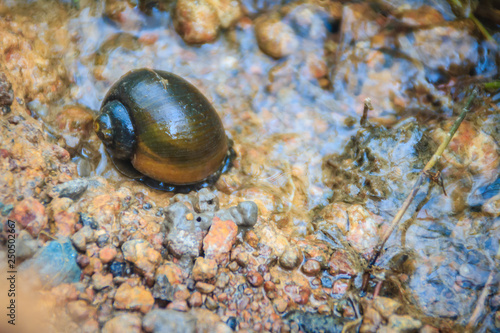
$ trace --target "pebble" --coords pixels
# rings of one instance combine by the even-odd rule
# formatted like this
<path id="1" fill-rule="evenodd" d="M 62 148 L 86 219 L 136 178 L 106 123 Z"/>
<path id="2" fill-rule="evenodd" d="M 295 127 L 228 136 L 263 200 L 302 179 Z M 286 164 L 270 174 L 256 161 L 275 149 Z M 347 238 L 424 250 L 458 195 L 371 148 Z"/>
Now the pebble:
<path id="1" fill-rule="evenodd" d="M 267 292 L 272 292 L 276 291 L 276 287 L 274 283 L 271 281 L 266 281 L 264 284 L 264 290 Z"/>
<path id="2" fill-rule="evenodd" d="M 277 59 L 287 56 L 295 52 L 299 46 L 299 42 L 292 28 L 287 24 L 282 21 L 278 13 L 272 13 L 270 14 L 264 14 L 258 17 L 255 21 L 255 35 L 260 49 L 266 54 Z"/>
<path id="3" fill-rule="evenodd" d="M 198 281 L 202 281 L 211 279 L 215 277 L 217 272 L 218 267 L 216 261 L 212 259 L 207 259 L 202 257 L 198 257 L 195 262 L 192 272 L 192 276 L 194 280 Z"/>
<path id="4" fill-rule="evenodd" d="M 98 291 L 99 291 L 103 289 L 108 288 L 113 286 L 113 275 L 110 273 L 104 275 L 101 273 L 96 273 L 92 275 L 92 284 L 94 289 Z"/>
<path id="5" fill-rule="evenodd" d="M 180 267 L 176 264 L 172 262 L 165 262 L 165 263 L 159 266 L 156 271 L 155 276 L 156 277 L 160 275 L 165 275 L 171 285 L 175 284 L 182 283 L 183 279 L 183 273 Z"/>
<path id="6" fill-rule="evenodd" d="M 132 263 L 147 277 L 153 278 L 154 272 L 161 260 L 161 254 L 153 248 L 151 244 L 145 240 L 141 239 L 134 239 L 136 240 L 131 240 L 124 243 L 121 248 L 123 253 L 124 259 Z"/>
<path id="7" fill-rule="evenodd" d="M 251 246 L 255 249 L 258 247 L 259 239 L 255 232 L 253 230 L 249 230 L 245 235 L 245 241 Z"/>
<path id="8" fill-rule="evenodd" d="M 215 212 L 219 210 L 219 200 L 216 194 L 212 192 L 207 188 L 203 188 L 197 192 L 197 195 L 193 196 L 192 201 L 193 207 L 196 213 Z"/>
<path id="9" fill-rule="evenodd" d="M 216 217 L 215 217 L 210 228 L 208 233 L 203 241 L 203 247 L 206 258 L 215 259 L 219 263 L 227 263 L 229 259 L 229 253 L 236 240 L 236 236 L 238 231 L 238 227 L 233 221 L 229 220 L 223 221 Z"/>
<path id="10" fill-rule="evenodd" d="M 309 276 L 314 276 L 318 274 L 321 270 L 321 266 L 319 262 L 315 260 L 309 259 L 311 260 L 308 260 L 303 264 L 301 268 L 303 273 Z"/>
<path id="11" fill-rule="evenodd" d="M 189 305 L 192 307 L 199 307 L 203 304 L 201 292 L 196 291 L 194 292 L 193 292 L 188 300 Z"/>
<path id="12" fill-rule="evenodd" d="M 298 267 L 302 261 L 303 257 L 301 252 L 297 247 L 293 246 L 288 246 L 280 257 L 279 259 L 279 263 L 281 267 L 286 269 L 288 270 L 292 270 Z"/>
<path id="13" fill-rule="evenodd" d="M 388 318 L 393 314 L 401 307 L 401 303 L 398 302 L 389 298 L 379 296 L 374 298 L 373 303 L 374 308 L 385 318 Z"/>
<path id="14" fill-rule="evenodd" d="M 288 306 L 288 305 L 287 301 L 280 297 L 274 300 L 274 304 L 276 308 L 277 311 L 281 313 L 285 312 Z"/>
<path id="15" fill-rule="evenodd" d="M 43 284 L 52 287 L 64 283 L 78 282 L 80 280 L 81 270 L 76 262 L 77 254 L 69 239 L 65 238 L 59 239 L 61 240 L 47 242 L 44 247 L 41 248 L 33 258 L 27 260 L 20 265 L 19 266 L 19 272 L 33 270 L 37 272 Z"/>
<path id="16" fill-rule="evenodd" d="M 219 210 L 215 215 L 222 220 L 230 220 L 235 222 L 238 226 L 245 227 L 251 227 L 255 225 L 258 219 L 258 207 L 256 203 L 252 201 L 245 201 L 240 203 L 236 206 L 231 207 L 227 209 Z"/>
<path id="17" fill-rule="evenodd" d="M 32 257 L 36 252 L 39 248 L 39 241 L 34 239 L 26 230 L 21 230 L 17 238 L 16 243 L 16 257 L 21 260 L 27 259 Z"/>
<path id="18" fill-rule="evenodd" d="M 239 268 L 239 266 L 237 262 L 236 261 L 232 261 L 228 266 L 228 267 L 232 272 L 236 272 Z"/>
<path id="19" fill-rule="evenodd" d="M 142 333 L 142 324 L 140 316 L 138 314 L 130 313 L 120 313 L 110 320 L 105 323 L 101 333 L 121 333 L 125 332 L 136 333 Z"/>
<path id="20" fill-rule="evenodd" d="M 31 197 L 19 201 L 10 214 L 10 219 L 16 221 L 22 228 L 27 230 L 35 239 L 43 228 L 47 227 L 48 221 L 48 217 L 45 211 L 45 207 L 37 200 Z"/>
<path id="21" fill-rule="evenodd" d="M 197 282 L 195 286 L 197 290 L 204 294 L 208 294 L 214 291 L 215 290 L 215 286 L 214 285 L 202 282 Z"/>
<path id="22" fill-rule="evenodd" d="M 189 310 L 187 302 L 183 300 L 174 300 L 174 301 L 168 304 L 166 308 L 169 309 L 183 312 L 187 312 Z"/>
<path id="23" fill-rule="evenodd" d="M 51 197 L 57 196 L 62 198 L 63 197 L 69 198 L 75 200 L 79 198 L 87 189 L 89 185 L 87 180 L 83 178 L 78 178 L 80 179 L 71 180 L 67 182 L 54 186 L 51 191 Z"/>
<path id="24" fill-rule="evenodd" d="M 252 271 L 247 274 L 247 281 L 254 287 L 260 287 L 263 283 L 263 278 L 261 274 L 255 271 Z"/>
<path id="25" fill-rule="evenodd" d="M 350 260 L 347 252 L 343 250 L 336 250 L 332 255 L 328 263 L 328 268 L 330 275 L 334 276 L 340 274 L 347 274 L 351 276 L 356 275 L 356 272 L 353 267 L 354 267 L 353 263 Z"/>
<path id="26" fill-rule="evenodd" d="M 218 301 L 214 298 L 208 295 L 205 301 L 205 305 L 208 309 L 213 310 L 217 309 L 219 306 Z"/>
<path id="27" fill-rule="evenodd" d="M 71 240 L 73 244 L 79 251 L 84 252 L 85 252 L 86 248 L 87 241 L 91 242 L 90 241 L 93 239 L 93 231 L 89 226 L 85 226 L 71 236 Z"/>
<path id="28" fill-rule="evenodd" d="M 120 277 L 124 275 L 125 275 L 126 265 L 126 263 L 118 261 L 113 261 L 109 266 L 109 270 L 113 277 Z"/>
<path id="29" fill-rule="evenodd" d="M 220 20 L 216 10 L 207 0 L 199 0 L 195 2 L 188 0 L 178 0 L 174 12 L 174 26 L 176 31 L 183 39 L 186 43 L 199 44 L 212 42 L 216 39 L 220 24 Z"/>
<path id="30" fill-rule="evenodd" d="M 10 107 L 10 106 L 13 102 L 14 98 L 14 94 L 12 89 L 12 85 L 8 80 L 6 76 L 3 72 L 0 72 L 0 107 Z M 5 113 L 9 113 L 7 112 L 2 112 Z"/>
<path id="31" fill-rule="evenodd" d="M 116 309 L 129 310 L 133 311 L 138 310 L 144 313 L 148 313 L 152 308 L 154 303 L 154 299 L 150 291 L 143 286 L 138 286 L 132 287 L 127 283 L 123 283 L 116 291 L 114 299 L 114 306 Z"/>
<path id="32" fill-rule="evenodd" d="M 235 260 L 236 262 L 239 266 L 244 268 L 247 267 L 250 259 L 249 258 L 249 254 L 246 252 L 240 252 L 236 255 Z"/>
<path id="33" fill-rule="evenodd" d="M 102 248 L 99 252 L 99 257 L 104 264 L 106 264 L 114 260 L 117 254 L 117 250 L 113 247 L 108 247 L 110 246 Z"/>
<path id="34" fill-rule="evenodd" d="M 411 317 L 407 315 L 402 316 L 398 315 L 391 315 L 388 320 L 388 327 L 398 332 L 405 333 L 413 332 L 419 329 L 422 325 L 421 321 L 414 319 Z"/>
<path id="35" fill-rule="evenodd" d="M 215 283 L 216 287 L 222 289 L 226 287 L 228 283 L 230 278 L 228 273 L 225 271 L 219 271 L 219 274 Z"/>

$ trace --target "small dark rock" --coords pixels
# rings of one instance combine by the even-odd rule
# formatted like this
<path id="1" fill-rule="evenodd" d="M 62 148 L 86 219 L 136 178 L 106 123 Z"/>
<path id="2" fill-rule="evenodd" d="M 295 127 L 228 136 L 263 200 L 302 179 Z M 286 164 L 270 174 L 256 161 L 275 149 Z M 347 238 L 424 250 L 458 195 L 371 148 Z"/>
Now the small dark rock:
<path id="1" fill-rule="evenodd" d="M 111 274 L 112 272 L 113 277 L 120 277 L 125 275 L 126 264 L 124 262 L 114 261 L 109 265 L 109 270 Z"/>
<path id="2" fill-rule="evenodd" d="M 88 188 L 88 180 L 80 178 L 66 182 L 62 184 L 57 185 L 53 188 L 53 192 L 60 197 L 66 197 L 75 200 L 79 198 Z"/>
<path id="3" fill-rule="evenodd" d="M 236 317 L 232 316 L 227 319 L 226 323 L 232 330 L 236 330 L 236 329 L 238 325 L 238 321 Z"/>
<path id="4" fill-rule="evenodd" d="M 9 106 L 13 103 L 14 95 L 11 84 L 7 79 L 6 75 L 4 73 L 0 73 L 0 106 Z"/>
<path id="5" fill-rule="evenodd" d="M 80 223 L 84 226 L 88 226 L 93 229 L 96 230 L 97 230 L 99 226 L 97 222 L 91 217 L 84 213 L 80 213 Z"/>

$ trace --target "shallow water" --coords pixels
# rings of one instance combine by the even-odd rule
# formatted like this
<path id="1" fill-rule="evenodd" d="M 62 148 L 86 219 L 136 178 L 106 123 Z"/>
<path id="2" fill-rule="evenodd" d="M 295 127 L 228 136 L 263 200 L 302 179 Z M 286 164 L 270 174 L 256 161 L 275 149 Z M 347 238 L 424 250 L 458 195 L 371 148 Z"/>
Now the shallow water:
<path id="1" fill-rule="evenodd" d="M 354 10 L 344 8 L 342 21 L 331 19 L 317 7 L 302 4 L 285 16 L 284 21 L 294 24 L 300 48 L 288 57 L 276 61 L 259 50 L 252 25 L 241 21 L 232 29 L 223 32 L 215 42 L 199 46 L 188 46 L 174 30 L 170 13 L 154 10 L 149 17 L 135 8 L 121 25 L 102 15 L 105 3 L 80 1 L 80 9 L 54 2 L 32 3 L 26 9 L 14 1 L 4 1 L 3 7 L 16 19 L 35 11 L 36 33 L 47 50 L 48 57 L 62 65 L 69 83 L 62 96 L 41 102 L 29 101 L 32 109 L 50 129 L 58 112 L 63 105 L 80 104 L 97 113 L 108 87 L 130 69 L 148 67 L 174 72 L 197 86 L 218 110 L 227 131 L 242 153 L 238 168 L 230 172 L 241 184 L 233 195 L 263 201 L 270 212 L 268 218 L 299 239 L 313 231 L 314 210 L 333 202 L 362 203 L 369 210 L 389 222 L 409 192 L 418 174 L 438 144 L 436 133 L 456 117 L 470 82 L 498 77 L 499 55 L 497 44 L 484 41 L 472 25 L 453 22 L 455 18 L 446 1 L 429 2 L 445 18 L 441 23 L 415 27 L 403 26 L 397 14 L 404 6 L 399 2 L 376 2 L 380 11 L 363 6 L 358 19 Z M 424 186 L 404 218 L 405 228 L 393 235 L 387 245 L 387 255 L 378 262 L 390 267 L 391 256 L 405 250 L 415 257 L 415 269 L 409 272 L 409 285 L 419 306 L 426 315 L 456 319 L 465 325 L 490 272 L 499 244 L 500 211 L 486 213 L 483 205 L 498 194 L 498 161 L 482 160 L 459 147 L 457 159 L 445 155 L 442 166 L 447 197 L 439 186 Z M 124 179 L 112 166 L 95 137 L 84 144 L 73 158 L 80 167 L 81 176 L 101 175 L 119 184 Z M 467 119 L 476 131 L 485 135 L 477 143 L 464 139 L 461 144 L 472 144 L 475 150 L 491 143 L 494 154 L 499 155 L 498 99 L 479 109 Z M 364 99 L 370 97 L 374 108 L 368 119 L 375 127 L 360 135 L 362 143 L 350 145 L 361 152 L 343 151 L 353 136 L 364 131 L 359 125 Z M 273 5 L 271 1 L 245 1 L 251 18 Z M 343 170 L 336 182 L 332 182 L 327 160 Z M 313 17 L 310 24 L 299 24 L 303 10 Z M 493 327 L 493 311 L 489 310 L 483 328 Z M 52 8 L 58 13 L 65 12 L 62 23 L 56 23 Z M 59 29 L 67 31 L 62 39 L 53 33 Z M 315 78 L 314 70 L 323 70 L 325 74 Z M 489 94 L 483 93 L 479 98 L 489 101 Z M 500 31 L 492 36 L 500 43 Z M 371 154 L 373 159 L 356 160 Z M 411 1 L 412 7 L 424 2 Z M 40 7 L 47 11 L 47 15 L 40 14 Z M 367 179 L 373 185 L 368 190 Z"/>

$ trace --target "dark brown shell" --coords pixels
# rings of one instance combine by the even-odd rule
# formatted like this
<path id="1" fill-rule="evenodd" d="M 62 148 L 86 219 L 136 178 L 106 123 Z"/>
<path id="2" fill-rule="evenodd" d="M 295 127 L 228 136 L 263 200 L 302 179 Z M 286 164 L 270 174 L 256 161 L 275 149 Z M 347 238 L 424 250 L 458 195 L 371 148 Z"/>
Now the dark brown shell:
<path id="1" fill-rule="evenodd" d="M 160 182 L 171 184 L 193 184 L 202 181 L 219 170 L 228 154 L 228 142 L 222 122 L 216 111 L 210 103 L 196 87 L 177 75 L 165 71 L 146 69 L 140 69 L 129 72 L 118 80 L 109 91 L 103 102 L 101 111 L 107 103 L 116 100 L 120 102 L 128 112 L 132 124 L 135 139 L 130 160 L 134 168 L 142 174 Z M 112 156 L 114 154 L 109 145 L 108 150 Z"/>

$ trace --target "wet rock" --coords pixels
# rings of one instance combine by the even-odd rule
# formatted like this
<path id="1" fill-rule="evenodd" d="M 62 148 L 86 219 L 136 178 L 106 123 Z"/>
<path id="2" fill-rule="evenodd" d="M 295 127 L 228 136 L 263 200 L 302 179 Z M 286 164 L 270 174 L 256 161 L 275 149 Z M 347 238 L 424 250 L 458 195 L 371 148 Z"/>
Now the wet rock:
<path id="1" fill-rule="evenodd" d="M 138 314 L 130 313 L 121 313 L 116 316 L 110 320 L 106 322 L 102 330 L 102 333 L 120 333 L 124 332 L 137 333 L 141 333 L 142 331 L 141 327 L 142 327 L 141 319 Z"/>
<path id="2" fill-rule="evenodd" d="M 123 283 L 116 291 L 114 299 L 114 307 L 117 309 L 137 311 L 136 310 L 146 313 L 150 311 L 153 306 L 154 302 L 154 298 L 149 290 L 142 286 L 138 286 L 132 287 L 127 283 Z"/>
<path id="3" fill-rule="evenodd" d="M 403 24 L 409 27 L 416 28 L 420 28 L 428 26 L 435 26 L 445 21 L 442 14 L 437 10 L 431 6 L 425 5 L 418 8 L 405 10 L 398 14 L 399 18 Z"/>
<path id="4" fill-rule="evenodd" d="M 202 282 L 197 282 L 195 286 L 197 290 L 201 292 L 203 294 L 208 294 L 214 291 L 215 290 L 215 286 L 214 285 Z"/>
<path id="5" fill-rule="evenodd" d="M 203 241 L 203 247 L 206 258 L 215 260 L 219 263 L 227 263 L 229 259 L 229 253 L 236 240 L 236 236 L 238 231 L 238 228 L 232 220 L 223 221 L 218 218 L 214 218 L 212 225 Z"/>
<path id="6" fill-rule="evenodd" d="M 327 333 L 338 333 L 342 332 L 344 321 L 342 318 L 335 316 L 326 316 L 315 313 L 296 311 L 292 311 L 288 313 L 283 317 L 285 322 L 298 324 L 301 330 L 307 333 L 317 332 L 321 331 Z"/>
<path id="7" fill-rule="evenodd" d="M 81 322 L 87 319 L 92 317 L 96 312 L 95 308 L 87 304 L 87 302 L 83 300 L 77 300 L 67 304 L 67 309 L 68 313 L 73 320 L 77 322 Z"/>
<path id="8" fill-rule="evenodd" d="M 172 310 L 155 309 L 146 314 L 143 320 L 143 327 L 146 332 L 159 333 L 167 332 L 176 333 L 194 333 L 196 328 L 196 318 L 189 313 L 180 312 Z"/>
<path id="9" fill-rule="evenodd" d="M 68 239 L 62 239 L 60 240 L 47 242 L 44 247 L 40 249 L 38 253 L 32 258 L 24 262 L 19 266 L 19 270 L 27 272 L 34 271 L 38 273 L 43 284 L 47 286 L 55 286 L 64 283 L 78 282 L 80 279 L 81 271 L 76 261 L 77 253 Z"/>
<path id="10" fill-rule="evenodd" d="M 202 296 L 200 292 L 196 291 L 197 292 L 193 292 L 188 300 L 189 305 L 192 307 L 200 307 L 203 303 Z"/>
<path id="11" fill-rule="evenodd" d="M 464 20 L 450 22 L 436 26 L 432 26 L 426 29 L 417 29 L 408 35 L 399 38 L 403 51 L 410 56 L 418 60 L 427 67 L 458 75 L 468 72 L 479 60 L 479 54 L 476 50 L 480 47 L 472 32 L 474 29 L 474 24 Z M 411 40 L 410 44 L 405 39 Z"/>
<path id="12" fill-rule="evenodd" d="M 263 283 L 264 282 L 263 278 L 261 274 L 255 271 L 252 271 L 248 273 L 246 278 L 247 278 L 248 283 L 254 287 L 260 287 Z"/>
<path id="13" fill-rule="evenodd" d="M 301 252 L 297 247 L 293 246 L 288 246 L 285 250 L 281 256 L 280 255 L 279 262 L 280 266 L 288 270 L 292 270 L 298 267 L 302 261 L 303 257 L 302 253 Z"/>
<path id="14" fill-rule="evenodd" d="M 422 325 L 421 321 L 414 319 L 411 317 L 407 315 L 402 316 L 396 315 L 391 315 L 389 318 L 388 323 L 388 327 L 396 331 L 397 332 L 407 333 L 408 332 L 413 332 L 419 329 Z"/>
<path id="15" fill-rule="evenodd" d="M 10 112 L 10 107 L 13 102 L 14 98 L 14 94 L 13 92 L 11 83 L 8 81 L 6 76 L 4 73 L 0 72 L 0 114 L 6 114 Z"/>
<path id="16" fill-rule="evenodd" d="M 172 262 L 166 262 L 158 267 L 156 271 L 155 276 L 156 278 L 161 275 L 165 275 L 170 284 L 174 285 L 172 284 L 182 283 L 183 279 L 183 273 L 180 267 L 176 264 Z"/>
<path id="17" fill-rule="evenodd" d="M 94 233 L 92 229 L 88 226 L 85 226 L 82 228 L 77 232 L 71 236 L 71 239 L 74 245 L 78 250 L 83 252 L 86 250 L 86 246 L 87 242 L 91 242 L 95 240 Z"/>
<path id="18" fill-rule="evenodd" d="M 17 222 L 22 228 L 27 230 L 33 237 L 37 237 L 41 230 L 47 226 L 48 221 L 48 217 L 45 211 L 45 207 L 37 200 L 31 197 L 24 199 L 15 206 L 11 213 L 9 218 Z"/>
<path id="19" fill-rule="evenodd" d="M 307 260 L 301 268 L 303 273 L 309 276 L 314 276 L 318 274 L 321 270 L 321 266 L 319 262 L 315 260 Z"/>
<path id="20" fill-rule="evenodd" d="M 131 240 L 126 242 L 122 245 L 122 249 L 123 255 L 125 260 L 132 262 L 139 271 L 146 276 L 153 277 L 156 268 L 161 260 L 161 254 L 153 248 L 153 247 L 150 243 L 146 241 L 141 239 Z"/>
<path id="21" fill-rule="evenodd" d="M 173 301 L 174 299 L 174 288 L 167 278 L 166 275 L 160 274 L 155 277 L 155 283 L 152 290 L 152 294 L 155 299 L 159 299 L 165 301 Z"/>
<path id="22" fill-rule="evenodd" d="M 220 20 L 220 24 L 222 28 L 228 28 L 236 23 L 236 22 L 243 14 L 240 2 L 239 0 L 207 0 L 215 9 Z"/>
<path id="23" fill-rule="evenodd" d="M 166 245 L 169 250 L 175 257 L 180 258 L 184 256 L 192 257 L 196 257 L 200 255 L 202 248 L 202 243 L 205 232 L 199 229 L 192 232 L 176 229 L 168 234 L 166 240 Z"/>
<path id="24" fill-rule="evenodd" d="M 92 275 L 92 284 L 95 290 L 99 291 L 103 289 L 108 288 L 113 286 L 113 276 L 111 273 L 104 275 L 100 273 L 97 273 Z"/>
<path id="25" fill-rule="evenodd" d="M 207 296 L 206 300 L 205 301 L 205 305 L 207 308 L 208 309 L 212 310 L 216 310 L 219 306 L 217 299 L 215 297 Z"/>
<path id="26" fill-rule="evenodd" d="M 379 296 L 374 298 L 373 303 L 374 308 L 385 318 L 388 318 L 398 310 L 401 306 L 402 305 L 398 302 L 389 298 Z"/>
<path id="27" fill-rule="evenodd" d="M 288 304 L 286 300 L 280 297 L 280 298 L 275 299 L 273 303 L 277 311 L 281 313 L 285 312 L 288 306 Z"/>
<path id="28" fill-rule="evenodd" d="M 193 279 L 197 281 L 203 281 L 211 279 L 215 277 L 218 269 L 217 263 L 215 260 L 198 257 L 195 262 L 192 273 Z"/>
<path id="29" fill-rule="evenodd" d="M 108 247 L 110 246 L 102 248 L 99 252 L 99 257 L 104 264 L 106 264 L 114 260 L 117 254 L 117 250 L 113 247 Z"/>
<path id="30" fill-rule="evenodd" d="M 75 200 L 79 198 L 88 188 L 88 180 L 80 178 L 73 180 L 55 186 L 53 187 L 51 195 L 53 197 L 57 196 L 62 197 L 66 197 Z"/>
<path id="31" fill-rule="evenodd" d="M 25 230 L 21 230 L 17 238 L 16 243 L 16 257 L 20 260 L 31 258 L 35 254 L 39 247 L 39 241 L 32 238 L 30 234 Z"/>
<path id="32" fill-rule="evenodd" d="M 256 203 L 252 201 L 245 201 L 238 204 L 237 207 L 238 212 L 241 214 L 242 218 L 242 223 L 236 223 L 240 226 L 251 227 L 257 222 L 258 216 L 258 207 Z"/>
<path id="33" fill-rule="evenodd" d="M 329 273 L 334 276 L 338 274 L 347 274 L 353 277 L 356 273 L 355 266 L 351 260 L 347 252 L 343 250 L 336 250 L 332 255 L 328 263 Z"/>
<path id="34" fill-rule="evenodd" d="M 174 301 L 168 304 L 166 308 L 167 309 L 175 310 L 177 311 L 186 312 L 189 310 L 187 302 L 183 300 L 174 300 Z"/>
<path id="35" fill-rule="evenodd" d="M 195 2 L 188 0 L 178 0 L 174 12 L 174 25 L 175 29 L 183 39 L 187 43 L 199 44 L 211 42 L 216 39 L 220 25 L 220 20 L 216 10 L 208 0 L 200 0 Z"/>
<path id="36" fill-rule="evenodd" d="M 325 241 L 318 239 L 317 235 L 309 235 L 303 240 L 298 241 L 297 245 L 301 250 L 307 260 L 313 260 L 317 261 L 320 265 L 322 269 L 326 269 L 328 261 L 333 251 L 330 245 L 325 242 Z"/>
<path id="37" fill-rule="evenodd" d="M 210 212 L 215 212 L 219 210 L 219 200 L 216 194 L 212 192 L 206 188 L 202 188 L 204 189 L 199 190 L 192 200 L 193 205 L 195 212 L 199 213 Z"/>
<path id="38" fill-rule="evenodd" d="M 0 106 L 9 106 L 13 103 L 14 97 L 14 96 L 11 83 L 8 81 L 6 75 L 2 72 L 0 72 Z"/>
<path id="39" fill-rule="evenodd" d="M 265 54 L 278 59 L 289 55 L 295 52 L 299 46 L 299 42 L 293 30 L 289 25 L 282 21 L 279 13 L 263 14 L 255 20 L 255 34 L 259 47 Z"/>
<path id="40" fill-rule="evenodd" d="M 113 277 L 120 277 L 126 274 L 126 267 L 127 265 L 123 262 L 117 261 L 113 261 L 109 266 L 109 270 Z"/>

